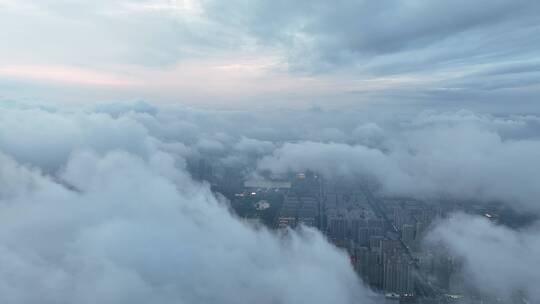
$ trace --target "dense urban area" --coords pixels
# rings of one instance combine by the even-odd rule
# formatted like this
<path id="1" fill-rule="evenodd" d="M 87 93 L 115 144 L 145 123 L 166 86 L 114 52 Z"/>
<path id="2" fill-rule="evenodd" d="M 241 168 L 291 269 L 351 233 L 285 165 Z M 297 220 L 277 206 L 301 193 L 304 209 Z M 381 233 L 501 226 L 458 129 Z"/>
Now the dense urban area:
<path id="1" fill-rule="evenodd" d="M 406 197 L 389 197 L 377 194 L 376 186 L 365 178 L 354 182 L 349 178 L 328 179 L 314 172 L 294 172 L 280 176 L 273 175 L 245 178 L 236 170 L 222 168 L 203 158 L 191 164 L 190 169 L 196 179 L 209 182 L 215 192 L 227 197 L 235 213 L 254 225 L 264 225 L 285 235 L 292 229 L 315 228 L 324 234 L 330 242 L 348 254 L 352 266 L 364 283 L 384 295 L 386 303 L 507 303 L 508 299 L 487 298 L 467 285 L 459 270 L 461 261 L 449 254 L 443 245 L 425 245 L 423 239 L 432 223 L 457 211 L 481 215 L 494 222 L 512 226 L 517 223 L 525 223 L 533 219 L 526 215 L 518 214 L 496 202 L 489 204 L 479 204 L 469 201 L 448 200 L 443 198 L 427 201 Z M 517 291 L 511 303 L 528 303 Z"/>

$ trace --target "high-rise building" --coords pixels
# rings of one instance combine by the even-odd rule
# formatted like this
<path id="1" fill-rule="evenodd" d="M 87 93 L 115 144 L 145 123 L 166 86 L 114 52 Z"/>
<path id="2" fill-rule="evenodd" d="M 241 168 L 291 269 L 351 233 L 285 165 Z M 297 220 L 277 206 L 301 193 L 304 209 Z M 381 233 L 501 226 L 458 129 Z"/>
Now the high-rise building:
<path id="1" fill-rule="evenodd" d="M 381 236 L 371 236 L 369 240 L 369 246 L 372 251 L 377 251 L 380 255 L 381 249 L 381 244 L 383 240 L 383 237 Z"/>
<path id="2" fill-rule="evenodd" d="M 292 228 L 296 227 L 297 223 L 297 204 L 298 206 L 297 200 L 293 197 L 288 196 L 284 200 L 278 218 L 278 222 L 277 224 L 278 228 L 283 229 L 288 227 Z"/>
<path id="3" fill-rule="evenodd" d="M 369 284 L 373 287 L 378 288 L 382 288 L 383 282 L 383 267 L 381 257 L 379 253 L 375 251 L 370 251 L 367 255 L 367 275 Z"/>
<path id="4" fill-rule="evenodd" d="M 357 243 L 361 246 L 365 246 L 365 247 L 369 246 L 369 229 L 366 227 L 360 227 L 358 228 L 357 237 Z"/>
<path id="5" fill-rule="evenodd" d="M 368 270 L 369 262 L 368 257 L 369 251 L 367 247 L 357 246 L 356 245 L 353 249 L 352 255 L 355 269 L 360 275 L 364 281 L 368 281 Z"/>
<path id="6" fill-rule="evenodd" d="M 351 218 L 350 231 L 350 236 L 355 242 L 359 242 L 359 238 L 360 229 L 368 227 L 366 221 L 360 218 L 353 218 L 352 220 Z"/>
<path id="7" fill-rule="evenodd" d="M 384 259 L 387 256 L 391 256 L 398 255 L 402 253 L 402 249 L 401 244 L 399 240 L 383 239 L 381 242 L 381 253 Z"/>
<path id="8" fill-rule="evenodd" d="M 319 213 L 319 203 L 317 199 L 312 197 L 299 197 L 295 195 L 290 195 L 285 197 L 278 218 L 278 228 L 292 227 L 293 228 L 300 224 L 311 227 L 317 227 L 317 221 Z"/>
<path id="9" fill-rule="evenodd" d="M 298 197 L 297 210 L 298 224 L 302 224 L 306 226 L 313 227 L 317 227 L 317 220 L 319 213 L 319 204 L 318 200 L 312 197 Z"/>
<path id="10" fill-rule="evenodd" d="M 395 254 L 397 255 L 386 256 L 384 260 L 383 269 L 384 277 L 383 284 L 383 288 L 385 292 L 391 292 L 401 294 L 413 294 L 413 285 L 412 268 L 410 264 L 402 255 Z"/>
<path id="11" fill-rule="evenodd" d="M 279 229 L 293 228 L 296 227 L 296 218 L 291 216 L 284 215 L 280 215 L 278 219 L 278 225 L 277 225 Z"/>
<path id="12" fill-rule="evenodd" d="M 413 225 L 406 224 L 402 226 L 402 230 L 401 231 L 402 233 L 401 238 L 402 236 L 402 241 L 412 250 L 416 250 L 415 237 L 416 231 L 416 227 Z"/>
<path id="13" fill-rule="evenodd" d="M 346 239 L 348 230 L 348 224 L 346 219 L 341 216 L 336 216 L 338 217 L 333 217 L 328 219 L 328 232 L 327 230 L 328 235 L 331 239 L 339 241 L 343 241 Z"/>

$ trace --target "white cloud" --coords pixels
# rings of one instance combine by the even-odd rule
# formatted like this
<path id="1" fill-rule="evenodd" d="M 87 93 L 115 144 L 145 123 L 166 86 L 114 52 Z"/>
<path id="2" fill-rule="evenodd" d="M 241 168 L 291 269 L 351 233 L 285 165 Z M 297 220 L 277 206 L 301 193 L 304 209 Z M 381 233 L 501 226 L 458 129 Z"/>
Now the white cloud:
<path id="1" fill-rule="evenodd" d="M 127 112 L 114 119 L 107 114 L 60 112 L 37 110 L 2 109 L 1 129 L 10 131 L 2 133 L 0 150 L 14 157 L 0 155 L 0 244 L 0 300 L 11 303 L 52 303 L 65 302 L 88 303 L 245 303 L 297 303 L 304 300 L 313 303 L 339 303 L 372 302 L 372 293 L 363 286 L 352 269 L 346 255 L 327 243 L 320 233 L 309 229 L 283 237 L 262 228 L 255 229 L 229 214 L 225 206 L 219 203 L 206 185 L 194 183 L 178 161 L 180 156 L 171 154 L 140 124 L 128 117 L 148 117 L 146 113 Z M 54 167 L 54 178 L 38 169 Z M 21 163 L 32 164 L 35 169 Z"/>
<path id="2" fill-rule="evenodd" d="M 310 141 L 295 143 L 286 143 L 272 154 L 261 159 L 258 168 L 280 172 L 310 169 L 332 176 L 344 175 L 354 179 L 363 176 L 373 177 L 381 184 L 383 192 L 421 197 L 433 198 L 450 196 L 455 198 L 504 201 L 516 206 L 538 211 L 540 207 L 536 198 L 540 196 L 535 181 L 539 179 L 540 168 L 535 160 L 540 150 L 540 141 L 536 138 L 515 139 L 501 137 L 500 130 L 523 127 L 524 123 L 516 123 L 512 120 L 507 120 L 478 116 L 465 112 L 459 112 L 455 114 L 423 114 L 401 125 L 399 131 L 389 131 L 377 146 L 370 148 L 359 144 L 335 143 L 325 143 Z"/>
<path id="3" fill-rule="evenodd" d="M 456 214 L 449 219 L 438 224 L 428 236 L 428 243 L 435 245 L 442 243 L 456 256 L 463 260 L 463 266 L 464 275 L 467 279 L 465 283 L 470 283 L 487 295 L 508 298 L 523 292 L 521 296 L 526 298 L 533 303 L 540 301 L 540 294 L 537 287 L 540 282 L 540 273 L 538 269 L 538 265 L 540 250 L 540 241 L 538 227 L 532 227 L 521 231 L 517 231 L 501 226 L 494 225 L 487 218 L 469 216 L 461 214 Z"/>

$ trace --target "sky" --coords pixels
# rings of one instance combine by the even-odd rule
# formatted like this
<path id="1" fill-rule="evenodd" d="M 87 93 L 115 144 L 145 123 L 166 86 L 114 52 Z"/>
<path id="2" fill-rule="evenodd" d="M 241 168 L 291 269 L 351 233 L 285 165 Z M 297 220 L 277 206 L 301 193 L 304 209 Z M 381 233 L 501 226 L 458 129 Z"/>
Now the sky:
<path id="1" fill-rule="evenodd" d="M 536 111 L 540 71 L 539 53 L 540 19 L 536 15 L 540 5 L 535 0 L 429 1 L 295 1 L 235 0 L 226 2 L 214 0 L 104 0 L 92 1 L 46 0 L 0 0 L 0 86 L 2 98 L 34 100 L 76 105 L 95 101 L 142 100 L 159 104 L 180 104 L 226 108 L 265 107 L 306 108 L 313 106 L 337 108 L 371 105 L 416 105 L 422 108 L 441 108 L 520 113 Z"/>

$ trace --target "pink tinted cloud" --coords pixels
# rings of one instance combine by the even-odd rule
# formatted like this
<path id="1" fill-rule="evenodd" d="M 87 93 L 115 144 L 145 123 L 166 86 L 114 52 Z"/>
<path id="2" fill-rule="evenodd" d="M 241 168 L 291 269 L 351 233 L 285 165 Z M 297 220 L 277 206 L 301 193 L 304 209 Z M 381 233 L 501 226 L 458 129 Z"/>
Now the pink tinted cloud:
<path id="1" fill-rule="evenodd" d="M 65 84 L 101 86 L 132 86 L 138 83 L 129 77 L 86 69 L 64 66 L 23 65 L 10 65 L 8 66 L 0 66 L 0 76 L 24 80 L 41 81 Z"/>

